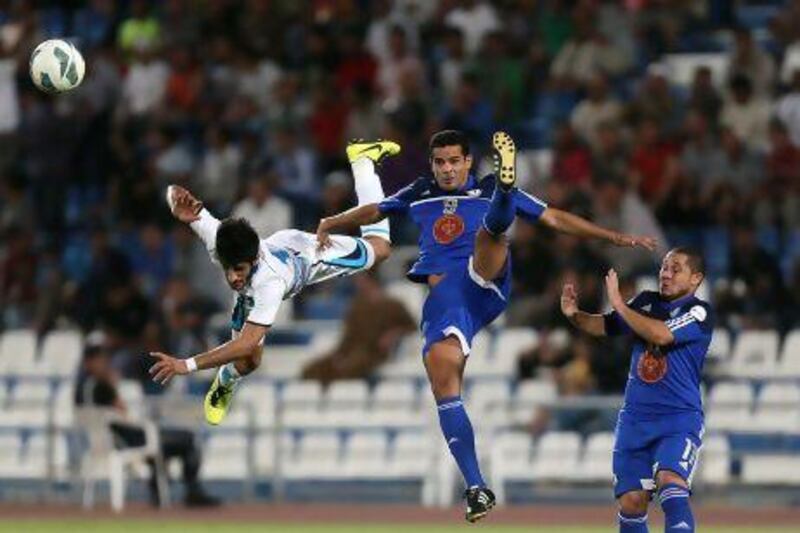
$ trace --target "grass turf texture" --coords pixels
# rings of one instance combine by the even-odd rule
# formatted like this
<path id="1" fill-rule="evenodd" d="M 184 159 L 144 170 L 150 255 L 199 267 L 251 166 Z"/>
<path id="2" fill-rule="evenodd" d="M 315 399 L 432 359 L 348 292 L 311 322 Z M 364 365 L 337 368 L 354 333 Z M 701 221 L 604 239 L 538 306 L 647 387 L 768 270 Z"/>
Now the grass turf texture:
<path id="1" fill-rule="evenodd" d="M 436 525 L 414 524 L 393 525 L 387 524 L 275 524 L 265 523 L 233 524 L 217 523 L 209 524 L 173 521 L 135 521 L 131 520 L 111 521 L 78 521 L 68 520 L 48 521 L 24 520 L 4 521 L 0 520 L 0 532 L 29 533 L 73 532 L 100 533 L 156 532 L 163 533 L 197 533 L 202 532 L 225 533 L 368 533 L 376 532 L 385 533 L 411 532 L 416 533 L 462 533 L 472 527 L 468 524 Z M 590 526 L 537 526 L 533 524 L 526 526 L 493 525 L 489 520 L 477 526 L 482 533 L 518 533 L 536 531 L 536 533 L 606 533 L 618 531 L 613 523 L 606 527 Z M 784 528 L 760 527 L 734 527 L 730 526 L 706 527 L 701 526 L 704 533 L 789 533 L 798 530 L 788 526 Z M 659 524 L 650 529 L 660 531 L 663 526 Z"/>

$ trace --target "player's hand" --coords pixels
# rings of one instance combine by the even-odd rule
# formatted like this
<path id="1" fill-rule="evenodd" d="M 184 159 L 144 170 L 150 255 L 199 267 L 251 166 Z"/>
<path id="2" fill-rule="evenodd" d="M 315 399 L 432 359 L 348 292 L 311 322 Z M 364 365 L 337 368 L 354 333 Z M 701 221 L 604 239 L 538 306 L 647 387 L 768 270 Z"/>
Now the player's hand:
<path id="1" fill-rule="evenodd" d="M 149 355 L 159 360 L 148 370 L 152 377 L 153 381 L 162 385 L 166 385 L 175 375 L 184 375 L 190 372 L 184 360 L 175 358 L 166 354 L 158 352 L 151 352 Z"/>
<path id="2" fill-rule="evenodd" d="M 624 301 L 620 293 L 618 276 L 615 270 L 613 268 L 608 271 L 605 279 L 607 295 L 609 302 L 615 310 L 621 306 L 624 305 Z"/>
<path id="3" fill-rule="evenodd" d="M 199 214 L 203 207 L 202 202 L 196 198 L 186 189 L 180 186 L 172 185 L 167 188 L 167 200 L 173 215 L 179 220 L 185 223 L 190 223 L 200 219 Z"/>
<path id="4" fill-rule="evenodd" d="M 316 234 L 318 243 L 318 250 L 324 250 L 330 247 L 332 243 L 331 244 L 329 225 L 329 221 L 327 218 L 323 218 L 320 222 L 318 226 Z"/>
<path id="5" fill-rule="evenodd" d="M 578 311 L 577 292 L 573 284 L 567 282 L 563 287 L 560 301 L 562 313 L 568 318 L 572 318 Z"/>
<path id="6" fill-rule="evenodd" d="M 623 234 L 617 234 L 614 239 L 614 245 L 622 247 L 641 247 L 653 252 L 657 245 L 657 241 L 655 238 L 648 236 L 642 236 Z"/>

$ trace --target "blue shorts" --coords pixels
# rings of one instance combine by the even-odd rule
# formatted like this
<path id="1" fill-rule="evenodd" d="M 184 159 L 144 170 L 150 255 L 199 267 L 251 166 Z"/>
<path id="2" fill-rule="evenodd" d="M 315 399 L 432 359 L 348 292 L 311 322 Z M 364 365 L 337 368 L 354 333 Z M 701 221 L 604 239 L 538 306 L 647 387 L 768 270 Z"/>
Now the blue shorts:
<path id="1" fill-rule="evenodd" d="M 668 415 L 643 417 L 623 411 L 619 415 L 615 433 L 615 443 L 613 455 L 614 490 L 616 499 L 630 491 L 654 491 L 657 472 L 663 470 L 671 471 L 681 476 L 690 487 L 697 462 L 703 434 L 703 416 L 699 413 L 687 413 Z"/>
<path id="2" fill-rule="evenodd" d="M 509 257 L 502 275 L 493 281 L 485 281 L 474 271 L 471 257 L 468 264 L 447 272 L 439 283 L 431 289 L 423 307 L 421 328 L 425 341 L 423 349 L 423 355 L 427 354 L 433 344 L 450 336 L 455 336 L 459 341 L 465 356 L 469 355 L 472 341 L 475 334 L 498 317 L 506 308 L 509 300 L 511 280 L 511 263 Z"/>

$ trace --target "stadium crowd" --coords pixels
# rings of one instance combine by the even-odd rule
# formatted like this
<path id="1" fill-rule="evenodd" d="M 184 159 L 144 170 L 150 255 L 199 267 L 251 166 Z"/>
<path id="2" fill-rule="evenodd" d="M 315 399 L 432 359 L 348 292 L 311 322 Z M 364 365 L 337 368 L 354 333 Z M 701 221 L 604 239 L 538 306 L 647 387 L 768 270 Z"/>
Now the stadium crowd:
<path id="1" fill-rule="evenodd" d="M 393 193 L 428 169 L 426 139 L 439 128 L 460 128 L 474 139 L 476 159 L 485 154 L 493 130 L 507 129 L 526 150 L 550 150 L 549 168 L 526 185 L 547 201 L 623 231 L 654 234 L 667 244 L 695 244 L 705 250 L 709 267 L 709 288 L 723 327 L 788 329 L 800 326 L 800 77 L 790 58 L 800 52 L 800 1 L 789 1 L 763 28 L 737 24 L 730 2 L 719 0 L 509 0 L 492 2 L 444 0 L 357 1 L 209 0 L 32 2 L 4 0 L 0 12 L 0 328 L 32 327 L 42 333 L 62 322 L 106 331 L 117 354 L 138 354 L 157 349 L 186 355 L 206 343 L 209 316 L 228 307 L 230 296 L 202 246 L 187 227 L 172 220 L 162 197 L 167 184 L 179 182 L 198 194 L 218 216 L 245 216 L 262 235 L 290 226 L 313 231 L 319 218 L 349 207 L 353 194 L 344 148 L 348 138 L 391 138 L 403 145 L 403 152 L 380 169 L 386 194 Z M 637 275 L 653 274 L 657 257 L 592 246 L 518 221 L 514 232 L 515 296 L 506 323 L 547 328 L 565 325 L 557 304 L 563 280 L 578 281 L 585 307 L 602 307 L 601 274 L 612 264 L 632 285 Z M 28 55 L 37 42 L 56 35 L 72 38 L 86 57 L 87 76 L 80 90 L 54 97 L 35 91 L 27 75 Z M 720 77 L 709 68 L 697 68 L 688 87 L 676 85 L 666 53 L 723 51 L 730 61 Z M 533 353 L 520 361 L 520 375 L 530 374 L 543 357 L 552 361 L 563 357 Z M 414 230 L 395 223 L 395 242 L 414 244 Z M 579 340 L 570 369 L 580 373 L 587 348 Z M 578 379 L 577 391 L 620 387 Z M 339 286 L 332 297 L 347 299 Z M 139 362 L 125 372 L 137 376 Z M 305 300 L 296 307 L 302 319 Z"/>

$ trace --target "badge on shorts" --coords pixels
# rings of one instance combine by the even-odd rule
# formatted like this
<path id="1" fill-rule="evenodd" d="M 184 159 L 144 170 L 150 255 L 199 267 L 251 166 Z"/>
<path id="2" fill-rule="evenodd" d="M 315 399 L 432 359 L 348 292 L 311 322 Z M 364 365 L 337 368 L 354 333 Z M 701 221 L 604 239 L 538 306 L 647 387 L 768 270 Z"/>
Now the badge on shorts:
<path id="1" fill-rule="evenodd" d="M 433 235 L 437 243 L 442 244 L 449 244 L 463 234 L 464 230 L 464 221 L 460 216 L 453 214 L 445 214 L 436 220 L 433 227 Z"/>
<path id="2" fill-rule="evenodd" d="M 640 379 L 646 383 L 651 384 L 655 383 L 661 380 L 666 374 L 668 367 L 666 354 L 661 354 L 659 350 L 648 347 L 640 357 L 637 366 L 637 372 Z"/>

